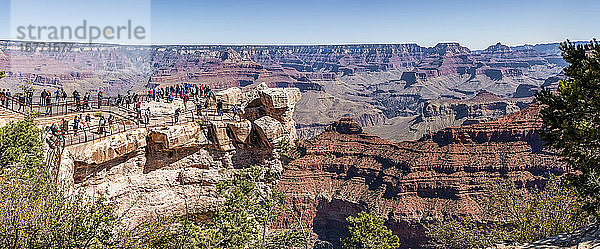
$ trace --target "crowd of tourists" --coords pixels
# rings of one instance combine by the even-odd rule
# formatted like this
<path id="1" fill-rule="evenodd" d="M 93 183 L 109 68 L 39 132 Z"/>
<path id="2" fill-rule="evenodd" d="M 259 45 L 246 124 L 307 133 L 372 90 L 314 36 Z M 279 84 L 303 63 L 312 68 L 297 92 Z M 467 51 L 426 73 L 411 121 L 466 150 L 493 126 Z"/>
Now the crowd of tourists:
<path id="1" fill-rule="evenodd" d="M 92 91 L 86 91 L 82 94 L 76 89 L 71 94 L 72 102 L 68 101 L 69 97 L 66 91 L 61 88 L 51 92 L 45 89 L 40 93 L 39 110 L 44 111 L 46 115 L 52 115 L 53 109 L 65 108 L 66 113 L 74 107 L 74 112 L 81 112 L 69 120 L 64 118 L 58 122 L 50 125 L 47 128 L 53 136 L 54 144 L 62 139 L 65 134 L 72 134 L 76 136 L 83 131 L 95 133 L 101 136 L 114 133 L 116 127 L 125 126 L 117 123 L 114 114 L 107 115 L 100 113 L 92 115 L 82 112 L 94 110 L 95 106 L 99 109 L 104 105 L 122 108 L 128 110 L 135 111 L 136 117 L 140 124 L 150 124 L 152 115 L 150 107 L 142 108 L 142 102 L 172 103 L 176 100 L 183 101 L 183 108 L 176 108 L 172 114 L 173 123 L 178 123 L 182 114 L 186 113 L 199 117 L 203 115 L 209 115 L 209 110 L 219 116 L 223 116 L 226 110 L 222 101 L 217 99 L 213 90 L 207 84 L 194 84 L 184 83 L 167 86 L 149 88 L 147 94 L 148 95 L 128 92 L 124 95 L 119 94 L 115 97 L 106 97 L 102 90 Z M 24 105 L 32 105 L 33 90 L 16 95 L 14 99 L 19 102 L 19 112 Z M 7 106 L 12 99 L 9 89 L 0 89 L 0 104 Z M 235 105 L 228 109 L 233 115 L 234 121 L 242 114 L 239 106 Z M 188 110 L 188 105 L 193 106 L 196 110 Z M 96 99 L 92 99 L 95 94 Z M 188 104 L 191 100 L 192 104 Z"/>
<path id="2" fill-rule="evenodd" d="M 11 93 L 9 89 L 1 89 L 0 92 L 0 104 L 3 106 L 8 107 L 10 103 L 11 95 Z"/>

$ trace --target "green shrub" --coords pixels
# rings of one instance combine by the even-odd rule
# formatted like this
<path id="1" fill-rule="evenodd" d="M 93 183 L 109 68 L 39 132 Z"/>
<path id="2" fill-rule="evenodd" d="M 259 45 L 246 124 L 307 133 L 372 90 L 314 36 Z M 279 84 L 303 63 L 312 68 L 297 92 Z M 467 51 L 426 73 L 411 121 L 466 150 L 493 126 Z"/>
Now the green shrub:
<path id="1" fill-rule="evenodd" d="M 0 158 L 2 165 L 0 173 L 0 248 L 82 248 L 105 247 L 112 245 L 113 232 L 117 220 L 113 214 L 114 208 L 112 204 L 101 198 L 94 201 L 85 201 L 78 197 L 69 198 L 54 183 L 48 169 L 44 165 L 40 138 L 41 132 L 34 123 L 33 118 L 29 117 L 22 121 L 14 122 L 0 128 L 0 148 L 2 152 Z"/>
<path id="2" fill-rule="evenodd" d="M 348 226 L 349 236 L 341 240 L 343 248 L 354 249 L 392 249 L 400 247 L 399 238 L 395 235 L 393 235 L 391 230 L 384 225 L 385 220 L 373 212 L 368 213 L 363 211 L 355 217 L 350 216 L 346 220 L 351 224 Z"/>
<path id="3" fill-rule="evenodd" d="M 535 187 L 527 189 L 517 188 L 514 182 L 503 181 L 490 185 L 486 191 L 487 195 L 478 201 L 482 213 L 476 216 L 456 217 L 449 217 L 437 219 L 427 226 L 427 234 L 435 245 L 445 248 L 485 248 L 501 241 L 524 242 L 531 242 L 569 231 L 586 224 L 590 221 L 583 210 L 583 206 L 574 189 L 561 180 L 552 176 L 545 187 L 539 188 Z"/>

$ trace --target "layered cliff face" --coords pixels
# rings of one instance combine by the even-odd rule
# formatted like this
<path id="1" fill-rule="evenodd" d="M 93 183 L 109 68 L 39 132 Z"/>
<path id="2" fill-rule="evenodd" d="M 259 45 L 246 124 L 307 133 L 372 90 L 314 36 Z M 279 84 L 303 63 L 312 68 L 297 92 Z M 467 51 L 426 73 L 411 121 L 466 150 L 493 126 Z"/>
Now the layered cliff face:
<path id="1" fill-rule="evenodd" d="M 368 133 L 395 141 L 414 140 L 420 139 L 425 134 L 436 132 L 442 129 L 449 127 L 473 124 L 489 121 L 499 118 L 518 111 L 521 109 L 519 101 L 514 99 L 504 99 L 486 91 L 481 91 L 473 98 L 461 100 L 453 99 L 442 99 L 425 102 L 423 109 L 419 115 L 411 117 L 390 119 L 383 125 L 367 128 Z"/>
<path id="2" fill-rule="evenodd" d="M 525 185 L 537 184 L 542 179 L 541 175 L 548 171 L 561 175 L 565 170 L 556 163 L 556 158 L 541 148 L 541 143 L 535 131 L 541 127 L 541 123 L 537 118 L 538 107 L 532 106 L 524 110 L 493 121 L 447 129 L 425 136 L 420 141 L 400 142 L 396 143 L 362 133 L 357 124 L 345 119 L 335 123 L 322 134 L 301 144 L 305 151 L 305 155 L 286 166 L 278 188 L 288 196 L 288 205 L 311 226 L 318 239 L 337 243 L 344 234 L 345 218 L 362 210 L 373 210 L 387 217 L 389 227 L 400 236 L 404 248 L 417 248 L 425 245 L 426 239 L 421 220 L 427 213 L 458 215 L 479 212 L 474 198 L 481 194 L 485 184 L 505 177 Z"/>
<path id="3" fill-rule="evenodd" d="M 262 85 L 250 91 L 231 89 L 217 93 L 217 98 L 223 100 L 224 104 L 239 104 L 245 111 L 245 115 L 242 119 L 193 122 L 179 125 L 149 128 L 139 128 L 90 142 L 66 147 L 62 155 L 59 176 L 61 184 L 71 191 L 84 193 L 87 197 L 97 197 L 103 195 L 117 204 L 119 216 L 123 217 L 123 223 L 129 226 L 134 226 L 151 217 L 190 214 L 211 214 L 221 201 L 216 191 L 216 183 L 230 177 L 237 169 L 256 164 L 280 172 L 282 168 L 278 154 L 272 149 L 283 140 L 293 141 L 295 137 L 295 124 L 291 117 L 296 103 L 300 97 L 299 89 L 275 89 Z"/>
<path id="4" fill-rule="evenodd" d="M 548 44 L 544 46 L 513 47 L 497 44 L 483 51 L 472 51 L 457 43 L 441 43 L 429 48 L 415 44 L 363 44 L 341 45 L 273 46 L 231 46 L 175 45 L 153 46 L 123 46 L 108 44 L 79 45 L 75 44 L 71 52 L 58 54 L 45 52 L 34 53 L 22 52 L 18 41 L 0 41 L 5 57 L 0 58 L 0 68 L 7 71 L 7 77 L 0 81 L 0 88 L 10 88 L 17 93 L 20 82 L 30 80 L 39 93 L 43 88 L 73 90 L 103 90 L 107 96 L 115 96 L 130 91 L 145 93 L 149 87 L 182 83 L 208 84 L 214 89 L 223 89 L 231 87 L 252 88 L 263 82 L 270 87 L 295 87 L 306 93 L 305 99 L 298 104 L 301 110 L 310 110 L 314 112 L 299 112 L 295 115 L 301 138 L 307 138 L 320 133 L 327 124 L 349 115 L 366 127 L 370 126 L 383 127 L 389 120 L 422 115 L 426 102 L 438 99 L 468 99 L 484 89 L 503 98 L 520 97 L 531 97 L 533 93 L 545 80 L 560 73 L 565 64 L 560 55 L 557 44 Z M 399 124 L 397 129 L 387 133 L 411 133 L 409 125 Z M 420 132 L 434 131 L 433 127 Z"/>

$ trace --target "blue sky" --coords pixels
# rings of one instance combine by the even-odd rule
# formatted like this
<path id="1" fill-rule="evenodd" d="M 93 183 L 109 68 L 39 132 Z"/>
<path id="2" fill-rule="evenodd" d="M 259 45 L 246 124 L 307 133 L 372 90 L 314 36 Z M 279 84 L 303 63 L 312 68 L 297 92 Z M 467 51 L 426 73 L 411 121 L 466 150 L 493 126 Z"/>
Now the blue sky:
<path id="1" fill-rule="evenodd" d="M 494 1 L 480 0 L 476 1 L 422 0 L 409 1 L 395 0 L 344 1 L 338 0 L 309 0 L 299 1 L 277 0 L 251 1 L 222 0 L 218 1 L 145 0 L 114 0 L 84 2 L 67 0 L 13 0 L 11 10 L 11 0 L 0 0 L 1 6 L 5 6 L 0 11 L 0 38 L 11 38 L 11 19 L 37 23 L 46 23 L 51 21 L 78 22 L 82 18 L 94 20 L 98 23 L 130 19 L 147 24 L 152 43 L 161 44 L 336 44 L 359 43 L 416 43 L 426 46 L 432 46 L 439 42 L 455 41 L 474 49 L 484 48 L 499 41 L 510 45 L 529 44 L 562 41 L 568 38 L 572 40 L 588 40 L 600 34 L 600 0 L 520 0 Z"/>

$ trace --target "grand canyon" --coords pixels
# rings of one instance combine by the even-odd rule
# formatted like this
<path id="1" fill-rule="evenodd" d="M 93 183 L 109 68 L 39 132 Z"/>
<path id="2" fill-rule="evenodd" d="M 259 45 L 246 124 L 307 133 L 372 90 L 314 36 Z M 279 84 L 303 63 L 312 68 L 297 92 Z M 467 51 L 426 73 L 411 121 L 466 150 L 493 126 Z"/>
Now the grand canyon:
<path id="1" fill-rule="evenodd" d="M 424 229 L 428 215 L 466 215 L 481 212 L 475 198 L 482 195 L 486 185 L 507 178 L 522 187 L 537 185 L 545 181 L 545 173 L 563 175 L 571 170 L 560 163 L 558 157 L 544 145 L 538 133 L 542 126 L 534 94 L 541 89 L 555 89 L 564 77 L 562 70 L 567 64 L 561 57 L 558 43 L 515 46 L 494 44 L 483 50 L 472 50 L 457 43 L 440 43 L 430 48 L 412 44 L 293 45 L 211 45 L 147 45 L 75 44 L 69 52 L 23 51 L 21 41 L 0 41 L 0 71 L 6 71 L 6 77 L 0 80 L 0 88 L 16 93 L 23 82 L 30 81 L 37 94 L 43 90 L 100 91 L 110 97 L 132 93 L 147 94 L 148 89 L 186 83 L 207 85 L 215 90 L 216 98 L 227 106 L 239 106 L 243 111 L 239 120 L 212 120 L 152 127 L 137 127 L 105 137 L 67 146 L 61 152 L 57 168 L 58 180 L 69 192 L 95 196 L 102 192 L 117 204 L 119 214 L 131 227 L 154 215 L 180 215 L 191 213 L 208 216 L 217 209 L 220 202 L 216 185 L 241 168 L 258 165 L 271 169 L 281 176 L 275 188 L 286 196 L 285 207 L 293 212 L 278 220 L 275 227 L 287 227 L 299 218 L 309 227 L 313 248 L 339 248 L 340 238 L 346 235 L 347 217 L 365 210 L 375 211 L 386 218 L 386 224 L 400 239 L 402 248 L 425 248 L 429 243 Z M 283 163 L 277 146 L 285 140 L 297 148 L 297 156 Z M 7 108 L 0 108 L 0 124 L 22 119 L 22 115 Z M 175 106 L 164 109 L 148 104 L 153 112 L 172 116 Z M 43 125 L 60 120 L 60 117 L 43 117 L 38 121 Z"/>

